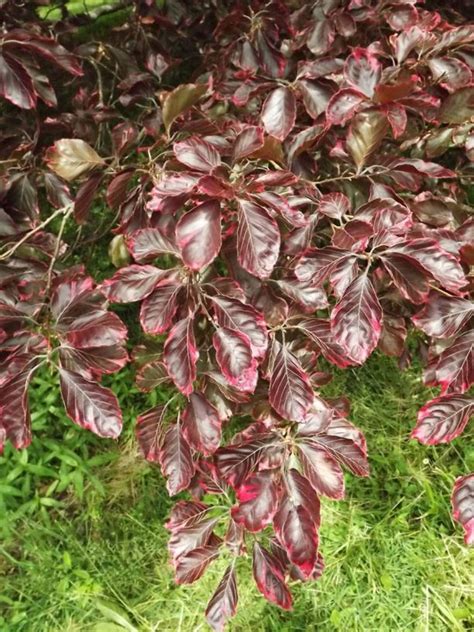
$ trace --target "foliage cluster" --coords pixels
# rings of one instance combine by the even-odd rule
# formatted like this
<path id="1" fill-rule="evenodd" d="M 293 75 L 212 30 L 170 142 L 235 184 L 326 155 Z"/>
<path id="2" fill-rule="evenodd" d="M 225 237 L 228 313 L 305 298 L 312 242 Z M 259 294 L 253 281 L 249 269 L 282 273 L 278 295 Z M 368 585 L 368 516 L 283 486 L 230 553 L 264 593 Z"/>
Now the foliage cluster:
<path id="1" fill-rule="evenodd" d="M 212 0 L 188 7 L 179 2 L 124 1 L 106 9 L 121 15 L 116 27 L 98 40 L 77 41 L 77 19 L 64 10 L 51 28 L 32 4 L 2 0 L 3 33 L 0 46 L 0 94 L 7 102 L 2 114 L 0 217 L 0 444 L 8 439 L 19 449 L 32 441 L 27 389 L 37 370 L 45 365 L 58 374 L 65 411 L 74 422 L 102 437 L 117 438 L 123 427 L 118 397 L 101 380 L 133 361 L 140 390 L 173 389 L 167 401 L 137 415 L 137 438 L 147 460 L 160 463 L 171 496 L 188 489 L 192 500 L 178 500 L 168 521 L 169 549 L 178 583 L 194 583 L 220 555 L 229 563 L 205 611 L 210 626 L 219 631 L 237 609 L 236 559 L 251 555 L 256 586 L 268 600 L 287 610 L 293 606 L 287 579 L 306 581 L 320 577 L 325 565 L 319 550 L 320 497 L 344 497 L 343 467 L 360 477 L 369 476 L 365 437 L 348 419 L 350 404 L 345 396 L 323 397 L 319 391 L 331 378 L 331 368 L 363 365 L 376 348 L 406 366 L 416 354 L 425 361 L 424 382 L 442 391 L 420 409 L 412 436 L 427 445 L 449 442 L 462 433 L 474 409 L 468 390 L 474 377 L 471 284 L 474 223 L 468 212 L 474 146 L 473 28 L 454 12 L 449 18 L 412 0 L 319 0 L 315 3 Z M 90 277 L 77 259 L 78 248 L 113 234 L 109 253 L 118 271 L 105 280 Z M 463 525 L 467 544 L 474 541 L 474 473 L 457 478 L 452 497 L 454 516 Z M 143 334 L 129 353 L 127 327 L 109 304 L 140 303 L 138 318 Z M 94 207 L 112 210 L 98 225 Z"/>

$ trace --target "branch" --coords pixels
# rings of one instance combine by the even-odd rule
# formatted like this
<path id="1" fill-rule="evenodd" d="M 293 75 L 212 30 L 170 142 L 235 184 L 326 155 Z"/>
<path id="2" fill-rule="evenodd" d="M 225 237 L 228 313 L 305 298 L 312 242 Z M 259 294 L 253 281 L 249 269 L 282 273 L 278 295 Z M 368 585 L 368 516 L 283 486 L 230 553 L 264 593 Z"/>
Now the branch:
<path id="1" fill-rule="evenodd" d="M 52 277 L 53 273 L 54 265 L 58 257 L 61 245 L 61 241 L 67 220 L 72 213 L 74 209 L 74 205 L 69 205 L 68 210 L 64 213 L 58 233 L 56 238 L 56 242 L 54 252 L 51 258 L 50 264 L 48 269 L 47 280 L 45 291 L 45 294 L 47 294 L 50 288 L 52 281 Z"/>
<path id="2" fill-rule="evenodd" d="M 11 248 L 2 254 L 0 256 L 0 261 L 10 258 L 22 245 L 47 226 L 57 217 L 60 215 L 68 215 L 72 212 L 73 204 L 68 204 L 68 205 L 57 210 L 50 216 L 40 224 L 27 233 Z"/>

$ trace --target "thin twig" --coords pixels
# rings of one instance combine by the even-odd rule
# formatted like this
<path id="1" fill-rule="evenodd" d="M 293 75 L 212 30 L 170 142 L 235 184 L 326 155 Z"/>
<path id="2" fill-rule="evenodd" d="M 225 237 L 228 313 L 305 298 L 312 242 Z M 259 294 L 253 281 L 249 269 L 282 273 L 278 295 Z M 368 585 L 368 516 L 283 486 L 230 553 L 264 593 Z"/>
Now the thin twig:
<path id="1" fill-rule="evenodd" d="M 338 181 L 349 181 L 365 177 L 372 177 L 380 175 L 384 175 L 391 170 L 387 168 L 380 169 L 382 170 L 371 172 L 363 171 L 360 173 L 349 174 L 327 178 L 318 180 L 308 181 L 312 184 L 319 185 L 333 182 Z"/>
<path id="2" fill-rule="evenodd" d="M 20 247 L 32 237 L 36 234 L 42 230 L 48 225 L 57 217 L 60 215 L 70 213 L 73 207 L 70 203 L 68 205 L 57 210 L 45 220 L 40 224 L 26 234 L 11 248 L 2 254 L 0 256 L 0 260 L 5 260 L 12 256 L 17 250 Z"/>
<path id="3" fill-rule="evenodd" d="M 452 294 L 435 285 L 431 283 L 428 283 L 429 288 L 440 293 L 441 294 L 449 298 L 453 298 L 456 297 Z"/>
<path id="4" fill-rule="evenodd" d="M 46 287 L 45 292 L 46 296 L 51 286 L 54 265 L 58 257 L 61 245 L 61 241 L 64 231 L 67 220 L 72 213 L 75 206 L 70 205 L 69 209 L 65 212 L 61 222 L 60 228 L 57 235 L 55 247 L 54 252 L 51 258 L 50 264 L 48 270 Z"/>

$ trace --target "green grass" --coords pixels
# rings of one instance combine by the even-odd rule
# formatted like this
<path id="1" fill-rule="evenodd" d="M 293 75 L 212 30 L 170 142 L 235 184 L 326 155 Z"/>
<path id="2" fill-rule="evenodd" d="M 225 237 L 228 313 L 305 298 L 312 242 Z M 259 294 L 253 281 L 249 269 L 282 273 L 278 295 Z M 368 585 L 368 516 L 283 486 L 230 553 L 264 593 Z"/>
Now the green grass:
<path id="1" fill-rule="evenodd" d="M 70 15 L 90 14 L 94 15 L 94 10 L 110 7 L 111 8 L 115 6 L 118 0 L 71 0 L 65 4 Z M 59 3 L 54 3 L 53 1 L 52 6 L 42 7 L 38 8 L 38 14 L 44 19 L 52 20 L 52 21 L 61 19 L 61 9 Z"/>
<path id="2" fill-rule="evenodd" d="M 106 12 L 109 8 L 111 10 L 118 5 L 119 0 L 70 0 L 65 4 L 69 15 L 87 15 L 93 18 L 100 16 L 102 12 Z M 38 15 L 42 18 L 49 21 L 56 21 L 61 19 L 62 15 L 61 7 L 59 2 L 53 2 L 48 6 L 38 8 Z M 155 0 L 156 5 L 161 8 L 165 5 L 165 0 Z"/>
<path id="3" fill-rule="evenodd" d="M 28 452 L 18 453 L 9 448 L 0 462 L 3 543 L 0 561 L 0 630 L 7 632 L 89 631 L 94 632 L 146 631 L 187 632 L 206 629 L 202 612 L 223 567 L 218 563 L 209 569 L 201 583 L 184 587 L 175 587 L 167 560 L 165 518 L 171 506 L 159 471 L 140 460 L 132 436 L 132 419 L 149 401 L 130 387 L 130 375 L 112 379 L 125 409 L 126 431 L 119 445 L 101 441 L 73 426 L 63 417 L 56 387 L 46 375 L 35 384 L 32 400 L 36 438 Z M 343 502 L 324 502 L 321 541 L 328 568 L 319 582 L 293 585 L 295 600 L 293 613 L 283 613 L 260 598 L 251 581 L 248 560 L 239 563 L 240 609 L 229 629 L 242 632 L 297 631 L 421 631 L 426 632 L 470 630 L 474 627 L 473 553 L 464 547 L 460 528 L 450 518 L 449 496 L 454 477 L 474 467 L 472 432 L 448 446 L 427 449 L 407 439 L 419 406 L 429 396 L 419 380 L 419 371 L 398 372 L 393 361 L 374 356 L 362 370 L 341 372 L 327 390 L 328 395 L 345 394 L 353 401 L 352 419 L 366 432 L 373 475 L 368 480 L 347 476 L 347 498 Z"/>

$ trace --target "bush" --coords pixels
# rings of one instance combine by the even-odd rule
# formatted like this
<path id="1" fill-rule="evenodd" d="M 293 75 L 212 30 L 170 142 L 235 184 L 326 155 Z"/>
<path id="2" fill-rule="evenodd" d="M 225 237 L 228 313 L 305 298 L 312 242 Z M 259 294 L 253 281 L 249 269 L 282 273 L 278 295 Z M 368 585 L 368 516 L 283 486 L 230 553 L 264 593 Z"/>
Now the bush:
<path id="1" fill-rule="evenodd" d="M 365 438 L 348 419 L 349 403 L 345 397 L 323 398 L 318 390 L 331 379 L 331 367 L 361 366 L 376 348 L 406 366 L 416 354 L 425 361 L 425 384 L 440 387 L 440 395 L 421 407 L 412 436 L 427 445 L 448 442 L 461 434 L 474 408 L 468 389 L 473 381 L 473 304 L 469 299 L 473 222 L 469 215 L 474 150 L 472 64 L 473 30 L 453 8 L 447 16 L 405 0 L 321 0 L 310 7 L 306 2 L 204 2 L 192 7 L 180 2 L 123 1 L 75 17 L 65 2 L 37 9 L 8 0 L 4 3 L 0 93 L 6 100 L 0 156 L 2 166 L 0 443 L 8 439 L 19 449 L 31 443 L 27 387 L 36 371 L 45 366 L 57 373 L 66 412 L 75 423 L 103 437 L 118 438 L 123 424 L 117 396 L 100 381 L 133 361 L 140 390 L 168 389 L 167 401 L 137 416 L 137 438 L 145 458 L 160 465 L 170 494 L 190 493 L 176 504 L 166 525 L 171 533 L 169 546 L 178 584 L 195 582 L 218 555 L 230 562 L 205 612 L 212 628 L 221 629 L 237 608 L 236 561 L 240 555 L 252 555 L 254 580 L 265 598 L 287 610 L 293 603 L 287 581 L 318 579 L 325 565 L 318 548 L 320 496 L 344 497 L 343 466 L 357 476 L 369 475 Z M 457 478 L 453 494 L 454 517 L 464 526 L 467 544 L 474 540 L 474 473 Z M 90 265 L 87 249 L 105 243 L 116 272 L 110 275 Z M 140 302 L 139 315 L 112 311 L 108 305 Z"/>

